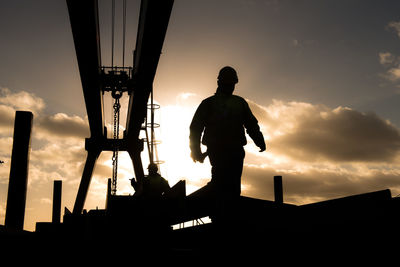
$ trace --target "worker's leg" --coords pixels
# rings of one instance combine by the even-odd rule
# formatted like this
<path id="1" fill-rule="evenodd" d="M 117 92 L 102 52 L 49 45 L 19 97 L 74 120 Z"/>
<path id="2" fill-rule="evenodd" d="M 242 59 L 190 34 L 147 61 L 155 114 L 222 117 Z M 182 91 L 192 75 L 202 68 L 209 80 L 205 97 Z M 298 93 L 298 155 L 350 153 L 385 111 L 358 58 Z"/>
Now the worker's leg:
<path id="1" fill-rule="evenodd" d="M 243 147 L 239 147 L 241 148 L 233 149 L 231 150 L 227 169 L 227 175 L 225 176 L 227 180 L 223 181 L 227 186 L 227 192 L 230 196 L 234 198 L 238 198 L 240 196 L 241 192 L 241 179 L 243 168 L 243 164 L 245 153 Z"/>
<path id="2" fill-rule="evenodd" d="M 223 192 L 237 196 L 240 196 L 241 189 L 240 191 L 241 178 L 243 167 L 243 162 L 245 154 L 243 147 L 239 147 L 235 148 L 209 148 L 208 150 L 210 162 L 212 166 L 212 183 L 215 184 L 217 191 Z"/>
<path id="3" fill-rule="evenodd" d="M 211 184 L 215 189 L 217 204 L 216 202 L 217 209 L 217 213 L 231 213 L 235 208 L 241 192 L 241 176 L 243 168 L 243 162 L 245 153 L 243 147 L 239 147 L 235 148 L 208 148 L 210 162 L 212 166 L 212 179 Z"/>

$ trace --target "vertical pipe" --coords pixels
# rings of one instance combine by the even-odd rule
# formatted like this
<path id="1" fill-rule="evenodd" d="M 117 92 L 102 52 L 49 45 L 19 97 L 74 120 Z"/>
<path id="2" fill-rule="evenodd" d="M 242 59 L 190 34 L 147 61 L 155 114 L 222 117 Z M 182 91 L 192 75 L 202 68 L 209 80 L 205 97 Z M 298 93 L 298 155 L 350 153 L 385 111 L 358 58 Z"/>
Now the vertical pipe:
<path id="1" fill-rule="evenodd" d="M 154 123 L 154 111 L 153 92 L 153 87 L 151 87 L 150 96 L 150 142 L 148 141 L 150 145 L 150 164 L 154 163 Z M 148 127 L 148 125 L 145 126 Z M 147 122 L 147 117 L 146 120 Z"/>
<path id="2" fill-rule="evenodd" d="M 54 181 L 53 190 L 53 199 L 52 218 L 52 223 L 60 223 L 61 212 L 62 186 L 62 181 L 60 180 L 56 180 Z"/>
<path id="3" fill-rule="evenodd" d="M 274 176 L 274 190 L 275 202 L 281 204 L 283 203 L 283 191 L 282 180 L 282 176 Z"/>
<path id="4" fill-rule="evenodd" d="M 13 144 L 12 151 L 10 172 L 5 221 L 5 227 L 16 230 L 23 230 L 26 200 L 29 156 L 31 131 L 32 127 L 33 113 L 26 111 L 16 111 L 14 126 Z"/>

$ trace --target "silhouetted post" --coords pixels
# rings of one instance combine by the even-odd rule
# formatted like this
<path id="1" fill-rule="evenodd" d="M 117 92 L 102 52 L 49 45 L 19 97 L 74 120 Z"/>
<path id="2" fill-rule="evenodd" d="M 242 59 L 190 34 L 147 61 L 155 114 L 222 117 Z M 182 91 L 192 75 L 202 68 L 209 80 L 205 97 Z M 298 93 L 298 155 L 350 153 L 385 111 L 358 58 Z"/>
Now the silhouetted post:
<path id="1" fill-rule="evenodd" d="M 111 195 L 111 189 L 112 179 L 110 178 L 108 178 L 107 183 L 107 189 L 106 204 L 106 210 L 108 209 L 109 205 L 109 203 Z"/>
<path id="2" fill-rule="evenodd" d="M 62 190 L 62 181 L 60 180 L 56 180 L 54 181 L 53 190 L 53 199 L 52 218 L 52 223 L 60 223 L 61 211 Z"/>
<path id="3" fill-rule="evenodd" d="M 5 227 L 16 230 L 23 230 L 25 210 L 27 185 L 30 144 L 31 131 L 32 127 L 33 113 L 26 111 L 16 111 L 14 126 L 13 144 L 12 151 L 10 172 L 5 220 Z"/>
<path id="4" fill-rule="evenodd" d="M 283 203 L 283 191 L 282 180 L 282 176 L 274 176 L 274 190 L 275 202 L 281 204 Z"/>

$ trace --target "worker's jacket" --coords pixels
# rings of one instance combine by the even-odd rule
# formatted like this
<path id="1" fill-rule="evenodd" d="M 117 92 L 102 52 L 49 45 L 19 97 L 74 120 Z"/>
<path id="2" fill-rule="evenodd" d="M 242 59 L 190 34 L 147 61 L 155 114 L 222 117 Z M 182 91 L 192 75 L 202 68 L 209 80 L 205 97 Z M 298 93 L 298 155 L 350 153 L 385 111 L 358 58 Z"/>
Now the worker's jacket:
<path id="1" fill-rule="evenodd" d="M 209 147 L 234 147 L 243 146 L 247 144 L 244 127 L 257 146 L 265 147 L 264 139 L 257 120 L 252 113 L 247 102 L 241 97 L 234 95 L 221 93 L 217 92 L 215 95 L 203 100 L 196 111 L 190 126 L 190 146 L 192 150 L 200 149 L 200 139 L 203 132 L 202 143 Z"/>
<path id="2" fill-rule="evenodd" d="M 154 175 L 149 175 L 144 178 L 143 183 L 143 190 L 142 195 L 144 198 L 151 199 L 157 199 L 159 198 L 166 192 L 170 189 L 170 187 L 167 180 L 160 175 L 158 174 L 152 174 Z"/>

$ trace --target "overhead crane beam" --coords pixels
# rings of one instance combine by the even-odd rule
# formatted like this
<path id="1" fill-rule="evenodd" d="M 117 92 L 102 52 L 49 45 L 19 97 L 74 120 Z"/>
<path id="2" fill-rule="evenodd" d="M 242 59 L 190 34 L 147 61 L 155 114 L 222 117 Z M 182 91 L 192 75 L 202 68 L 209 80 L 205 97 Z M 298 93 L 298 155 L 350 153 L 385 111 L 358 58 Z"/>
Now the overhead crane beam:
<path id="1" fill-rule="evenodd" d="M 89 124 L 91 137 L 102 137 L 104 133 L 103 96 L 100 89 L 100 74 L 101 60 L 100 39 L 99 28 L 98 7 L 97 0 L 87 0 L 83 1 L 67 0 L 67 4 L 69 13 L 71 26 L 78 64 L 84 97 Z"/>
<path id="2" fill-rule="evenodd" d="M 142 1 L 141 5 L 134 61 L 134 76 L 135 82 L 134 95 L 130 98 L 128 110 L 126 129 L 126 136 L 129 138 L 138 138 L 141 126 L 146 116 L 147 104 L 152 87 L 164 41 L 173 4 L 173 0 L 165 0 L 161 1 Z"/>
<path id="3" fill-rule="evenodd" d="M 138 137 L 147 112 L 147 104 L 152 87 L 172 8 L 173 0 L 142 0 L 141 4 L 134 61 L 133 90 L 130 95 L 126 128 L 123 139 L 113 140 L 107 138 L 104 125 L 103 102 L 103 93 L 101 87 L 101 63 L 98 6 L 97 0 L 66 0 L 68 8 L 75 47 L 90 129 L 90 138 L 86 139 L 85 147 L 88 153 L 73 211 L 74 214 L 80 214 L 83 209 L 95 164 L 101 152 L 107 150 L 111 150 L 117 145 L 119 151 L 127 151 L 132 159 L 136 178 L 140 185 L 144 177 L 144 173 L 140 154 L 143 150 L 143 143 Z"/>

